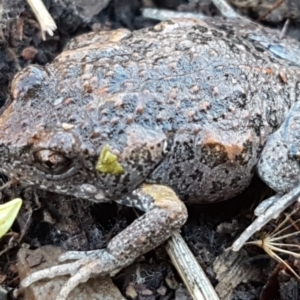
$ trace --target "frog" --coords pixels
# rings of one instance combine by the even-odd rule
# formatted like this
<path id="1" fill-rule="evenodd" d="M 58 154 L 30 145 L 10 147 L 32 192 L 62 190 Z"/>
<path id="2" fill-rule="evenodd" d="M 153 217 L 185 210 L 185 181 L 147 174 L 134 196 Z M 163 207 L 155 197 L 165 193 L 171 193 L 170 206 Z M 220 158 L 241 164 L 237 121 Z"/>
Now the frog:
<path id="1" fill-rule="evenodd" d="M 300 170 L 297 131 L 299 120 L 300 68 L 271 53 L 255 42 L 247 30 L 235 30 L 237 26 L 223 19 L 218 21 L 187 19 L 164 21 L 152 27 L 131 32 L 125 29 L 83 34 L 70 41 L 62 53 L 46 66 L 31 65 L 16 74 L 11 84 L 11 98 L 0 118 L 0 170 L 20 184 L 99 203 L 112 201 L 141 210 L 145 213 L 111 240 L 106 249 L 87 251 L 70 251 L 63 254 L 60 261 L 73 261 L 33 273 L 22 281 L 24 287 L 44 278 L 70 274 L 70 278 L 56 299 L 65 300 L 74 287 L 92 277 L 113 274 L 134 262 L 138 257 L 163 243 L 187 221 L 186 203 L 210 203 L 229 199 L 239 194 L 248 187 L 255 172 L 277 192 L 276 205 L 299 186 Z M 264 222 L 270 206 L 262 212 Z M 281 152 L 277 158 L 275 149 Z"/>

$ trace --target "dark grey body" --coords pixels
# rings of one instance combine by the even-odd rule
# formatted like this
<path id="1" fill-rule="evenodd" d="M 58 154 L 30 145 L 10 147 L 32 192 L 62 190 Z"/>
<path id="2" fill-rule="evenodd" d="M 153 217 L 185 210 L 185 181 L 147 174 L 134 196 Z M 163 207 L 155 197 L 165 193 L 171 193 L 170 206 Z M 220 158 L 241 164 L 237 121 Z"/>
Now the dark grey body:
<path id="1" fill-rule="evenodd" d="M 232 27 L 225 23 L 218 28 L 210 28 L 199 21 L 177 21 L 158 24 L 154 29 L 146 29 L 132 33 L 122 30 L 82 36 L 71 42 L 67 49 L 47 67 L 30 66 L 17 75 L 12 85 L 12 93 L 14 100 L 0 118 L 1 170 L 26 185 L 34 184 L 43 189 L 98 201 L 118 200 L 124 193 L 131 192 L 142 183 L 148 182 L 168 185 L 175 190 L 182 200 L 192 202 L 208 202 L 224 200 L 233 197 L 247 187 L 253 175 L 260 153 L 267 138 L 283 121 L 292 104 L 299 98 L 299 68 L 290 66 L 270 54 L 258 50 L 247 38 L 232 31 Z M 98 172 L 95 168 L 98 157 L 106 144 L 116 156 L 125 173 L 118 175 Z"/>

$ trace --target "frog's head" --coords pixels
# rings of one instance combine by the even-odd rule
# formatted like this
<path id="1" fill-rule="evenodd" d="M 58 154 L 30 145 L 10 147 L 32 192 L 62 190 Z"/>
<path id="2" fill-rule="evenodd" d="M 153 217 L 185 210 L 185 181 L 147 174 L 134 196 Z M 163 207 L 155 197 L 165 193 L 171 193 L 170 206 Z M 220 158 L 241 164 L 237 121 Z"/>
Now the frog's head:
<path id="1" fill-rule="evenodd" d="M 136 188 L 154 170 L 165 155 L 167 142 L 165 134 L 158 128 L 148 128 L 134 123 L 129 125 L 120 118 L 119 125 L 104 124 L 99 106 L 93 106 L 94 102 L 84 98 L 77 100 L 70 97 L 62 97 L 53 87 L 53 79 L 50 72 L 40 67 L 30 66 L 22 73 L 17 75 L 12 84 L 12 93 L 13 101 L 4 112 L 0 119 L 0 159 L 2 171 L 9 176 L 14 178 L 24 185 L 33 185 L 42 189 L 97 201 L 117 199 L 123 194 Z"/>

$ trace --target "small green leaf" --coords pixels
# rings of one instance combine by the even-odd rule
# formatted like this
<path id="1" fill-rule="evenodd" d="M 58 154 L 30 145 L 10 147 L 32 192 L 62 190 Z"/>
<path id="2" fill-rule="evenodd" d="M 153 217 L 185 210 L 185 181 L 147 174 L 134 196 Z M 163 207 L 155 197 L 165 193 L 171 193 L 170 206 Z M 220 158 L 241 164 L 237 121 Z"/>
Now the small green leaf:
<path id="1" fill-rule="evenodd" d="M 111 152 L 108 145 L 105 145 L 102 150 L 96 165 L 96 170 L 101 173 L 107 173 L 115 175 L 119 175 L 124 173 L 124 169 L 121 165 L 117 160 L 117 156 Z"/>
<path id="2" fill-rule="evenodd" d="M 4 204 L 0 204 L 0 238 L 5 235 L 12 225 L 16 218 L 21 207 L 22 203 L 22 199 L 21 198 L 17 198 Z"/>

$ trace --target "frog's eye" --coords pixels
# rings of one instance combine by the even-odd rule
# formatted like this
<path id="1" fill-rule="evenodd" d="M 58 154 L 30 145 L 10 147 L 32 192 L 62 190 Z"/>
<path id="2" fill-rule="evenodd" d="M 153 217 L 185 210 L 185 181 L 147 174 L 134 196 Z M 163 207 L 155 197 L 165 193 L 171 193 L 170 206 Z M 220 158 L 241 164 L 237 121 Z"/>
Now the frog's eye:
<path id="1" fill-rule="evenodd" d="M 70 167 L 72 163 L 72 159 L 66 157 L 59 153 L 51 150 L 40 150 L 34 153 L 34 158 L 38 168 L 44 172 L 46 173 L 53 174 L 60 174 L 64 173 L 69 170 Z"/>

